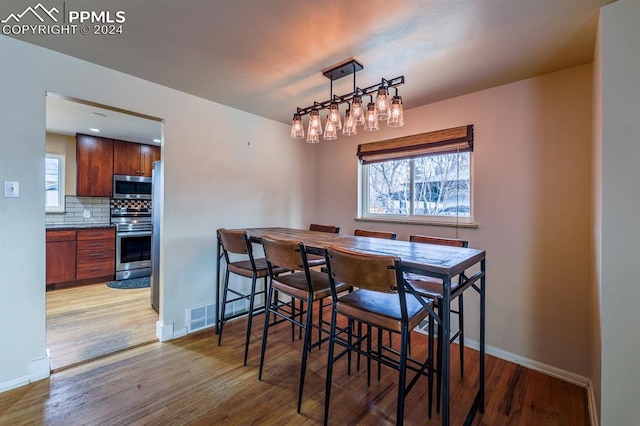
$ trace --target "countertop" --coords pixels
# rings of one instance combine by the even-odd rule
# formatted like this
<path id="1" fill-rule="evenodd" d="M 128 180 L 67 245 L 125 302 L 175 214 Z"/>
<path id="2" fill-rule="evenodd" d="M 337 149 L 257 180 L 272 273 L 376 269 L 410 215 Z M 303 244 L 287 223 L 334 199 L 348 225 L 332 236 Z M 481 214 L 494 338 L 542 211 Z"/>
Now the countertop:
<path id="1" fill-rule="evenodd" d="M 113 228 L 116 226 L 109 223 L 86 223 L 84 224 L 46 224 L 46 230 L 66 230 L 83 229 L 106 228 Z"/>

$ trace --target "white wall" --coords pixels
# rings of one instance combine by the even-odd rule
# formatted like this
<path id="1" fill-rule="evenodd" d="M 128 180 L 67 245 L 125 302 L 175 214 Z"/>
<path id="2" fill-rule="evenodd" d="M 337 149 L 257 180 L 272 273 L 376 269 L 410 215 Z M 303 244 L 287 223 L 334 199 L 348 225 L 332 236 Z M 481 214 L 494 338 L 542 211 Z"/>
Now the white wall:
<path id="1" fill-rule="evenodd" d="M 397 130 L 386 128 L 372 134 L 362 131 L 355 137 L 340 137 L 338 141 L 321 142 L 318 153 L 317 180 L 317 221 L 341 226 L 344 233 L 352 233 L 356 227 L 395 230 L 401 240 L 414 233 L 455 237 L 455 228 L 383 223 L 355 222 L 357 199 L 357 175 L 356 146 L 361 143 L 469 124 L 475 125 L 475 150 L 473 156 L 474 206 L 477 229 L 459 229 L 458 237 L 469 240 L 471 246 L 487 250 L 487 343 L 495 353 L 535 364 L 539 367 L 585 384 L 590 374 L 591 267 L 591 64 L 415 108 L 405 112 L 405 126 Z M 477 341 L 477 299 L 474 294 L 465 305 L 468 337 Z M 401 93 L 407 100 L 412 95 L 409 81 Z"/>
<path id="2" fill-rule="evenodd" d="M 637 385 L 640 381 L 640 308 L 640 286 L 638 282 L 637 267 L 640 254 L 640 228 L 638 224 L 638 207 L 640 203 L 640 126 L 640 80 L 638 72 L 640 68 L 640 0 L 620 0 L 601 9 L 599 39 L 601 59 L 599 72 L 602 107 L 596 144 L 601 148 L 601 205 L 597 206 L 601 212 L 601 221 L 595 224 L 601 236 L 598 242 L 601 268 L 599 273 L 601 357 L 601 425 L 636 425 L 640 416 L 640 389 Z"/>
<path id="3" fill-rule="evenodd" d="M 37 378 L 45 353 L 44 198 L 45 92 L 50 91 L 165 119 L 162 154 L 165 170 L 165 185 L 161 282 L 164 289 L 161 305 L 160 321 L 166 326 L 173 326 L 174 336 L 185 332 L 185 307 L 214 301 L 215 265 L 215 230 L 220 227 L 236 227 L 270 225 L 287 226 L 306 226 L 315 218 L 315 147 L 289 139 L 289 126 L 252 115 L 67 56 L 0 35 L 0 180 L 20 180 L 22 195 L 19 199 L 0 199 L 0 343 L 0 390 Z"/>

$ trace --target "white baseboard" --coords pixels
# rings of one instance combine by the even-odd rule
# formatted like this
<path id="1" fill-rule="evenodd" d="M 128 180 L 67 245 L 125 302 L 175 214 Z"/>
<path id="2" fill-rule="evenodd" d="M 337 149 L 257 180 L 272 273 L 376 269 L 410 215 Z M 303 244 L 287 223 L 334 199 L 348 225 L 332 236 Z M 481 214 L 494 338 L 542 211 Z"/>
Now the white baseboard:
<path id="1" fill-rule="evenodd" d="M 44 379 L 50 377 L 50 353 L 47 348 L 45 357 L 37 360 L 31 361 L 29 364 L 29 381 L 32 382 Z"/>
<path id="2" fill-rule="evenodd" d="M 162 342 L 178 338 L 187 335 L 187 329 L 186 327 L 182 329 L 178 330 L 174 330 L 174 323 L 164 325 L 161 321 L 156 321 L 156 335 L 160 342 Z"/>
<path id="3" fill-rule="evenodd" d="M 599 426 L 599 422 L 597 414 L 595 396 L 591 379 L 578 374 L 555 367 L 533 360 L 487 345 L 486 348 L 486 353 L 501 359 L 521 365 L 532 370 L 537 371 L 549 376 L 586 388 L 587 392 L 587 402 L 591 426 Z M 465 339 L 466 346 L 475 350 L 479 350 L 479 343 L 473 340 Z"/>
<path id="4" fill-rule="evenodd" d="M 580 386 L 584 388 L 588 388 L 590 381 L 590 379 L 581 375 L 558 368 L 505 351 L 504 350 L 486 345 L 486 353 L 501 359 L 521 365 L 532 370 L 537 371 L 555 378 Z M 479 342 L 466 338 L 465 339 L 465 346 L 479 351 Z"/>
<path id="5" fill-rule="evenodd" d="M 45 357 L 40 359 L 29 362 L 29 375 L 24 376 L 4 382 L 0 383 L 0 393 L 7 391 L 26 385 L 30 383 L 48 378 L 50 375 L 50 353 L 47 348 Z"/>
<path id="6" fill-rule="evenodd" d="M 14 379 L 0 383 L 0 393 L 3 392 L 7 391 L 26 385 L 29 383 L 29 376 L 27 375 L 28 376 L 24 376 Z"/>
<path id="7" fill-rule="evenodd" d="M 187 329 L 185 326 L 185 328 L 175 331 L 174 330 L 173 337 L 174 339 L 188 335 L 187 334 Z"/>
<path id="8" fill-rule="evenodd" d="M 156 321 L 156 335 L 160 342 L 167 341 L 173 339 L 173 323 L 165 325 L 160 321 Z"/>

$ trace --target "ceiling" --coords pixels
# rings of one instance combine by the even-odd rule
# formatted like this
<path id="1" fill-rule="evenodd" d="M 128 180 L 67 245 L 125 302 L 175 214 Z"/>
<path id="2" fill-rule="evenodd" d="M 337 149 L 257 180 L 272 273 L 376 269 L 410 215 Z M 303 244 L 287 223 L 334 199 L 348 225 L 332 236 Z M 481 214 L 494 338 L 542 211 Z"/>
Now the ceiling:
<path id="1" fill-rule="evenodd" d="M 57 5 L 61 10 L 88 9 L 126 12 L 126 21 L 122 24 L 123 34 L 106 36 L 94 35 L 18 36 L 23 40 L 248 112 L 289 124 L 295 109 L 330 98 L 330 83 L 321 72 L 353 57 L 365 67 L 357 75 L 357 86 L 364 87 L 404 74 L 406 83 L 399 89 L 406 109 L 550 72 L 592 62 L 599 8 L 613 0 L 327 0 L 320 2 L 308 2 L 297 0 L 135 0 L 114 0 L 88 3 L 83 0 L 41 0 L 46 6 Z M 0 18 L 25 10 L 25 0 L 2 0 Z M 334 81 L 334 95 L 352 91 L 352 77 Z"/>
<path id="2" fill-rule="evenodd" d="M 46 98 L 46 130 L 49 132 L 72 136 L 78 133 L 88 134 L 116 139 L 153 145 L 160 145 L 162 138 L 162 122 L 128 112 L 81 101 L 70 99 L 52 94 L 48 94 Z"/>

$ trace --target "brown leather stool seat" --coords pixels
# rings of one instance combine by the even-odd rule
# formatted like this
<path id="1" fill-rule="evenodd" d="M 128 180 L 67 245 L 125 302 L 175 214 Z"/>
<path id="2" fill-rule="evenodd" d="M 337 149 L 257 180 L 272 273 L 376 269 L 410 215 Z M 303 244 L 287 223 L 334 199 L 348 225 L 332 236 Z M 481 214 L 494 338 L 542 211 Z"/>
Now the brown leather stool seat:
<path id="1" fill-rule="evenodd" d="M 218 238 L 226 263 L 226 267 L 222 301 L 220 309 L 219 323 L 217 324 L 218 340 L 218 345 L 221 345 L 224 326 L 227 321 L 245 314 L 244 312 L 227 315 L 226 306 L 240 300 L 245 300 L 249 302 L 247 326 L 246 330 L 244 360 L 244 366 L 247 362 L 252 324 L 252 320 L 254 316 L 263 312 L 265 307 L 255 307 L 255 295 L 264 294 L 265 290 L 256 291 L 257 279 L 264 278 L 264 288 L 266 288 L 269 274 L 267 263 L 264 258 L 254 258 L 252 244 L 245 230 L 229 230 L 221 228 L 217 232 Z M 229 277 L 231 273 L 251 279 L 251 286 L 248 293 L 239 288 L 231 288 L 229 282 Z M 231 261 L 231 256 L 239 256 L 247 259 Z M 274 273 L 281 273 L 287 270 L 279 268 Z"/>
<path id="2" fill-rule="evenodd" d="M 313 324 L 313 301 L 319 301 L 322 308 L 322 299 L 331 296 L 331 285 L 327 274 L 309 269 L 306 250 L 304 243 L 293 240 L 274 239 L 268 236 L 263 236 L 262 241 L 271 279 L 266 294 L 266 309 L 262 341 L 259 372 L 259 381 L 262 377 L 268 336 L 270 328 L 282 322 L 288 322 L 304 330 L 304 341 L 300 374 L 297 407 L 300 413 L 305 378 L 307 357 L 308 352 L 328 339 L 328 328 L 323 328 L 322 309 L 319 309 L 319 324 Z M 311 343 L 311 334 L 314 328 L 319 330 L 319 338 L 317 342 Z M 334 289 L 339 293 L 350 290 L 349 285 L 341 284 Z M 280 269 L 295 271 L 291 274 L 284 274 L 278 275 L 274 272 Z M 282 300 L 283 295 L 292 298 L 289 302 Z M 301 302 L 298 309 L 296 300 Z M 327 337 L 322 338 L 323 331 Z M 274 321 L 270 320 L 273 314 Z M 307 308 L 303 310 L 305 303 Z"/>
<path id="3" fill-rule="evenodd" d="M 405 398 L 421 376 L 426 374 L 431 381 L 431 360 L 417 361 L 408 356 L 408 334 L 428 315 L 431 305 L 430 301 L 405 292 L 400 259 L 394 256 L 366 254 L 337 247 L 329 247 L 327 255 L 333 302 L 326 382 L 324 423 L 328 424 L 332 380 L 333 364 L 346 353 L 356 352 L 367 357 L 368 366 L 367 373 L 368 383 L 370 379 L 370 365 L 372 360 L 398 370 L 397 412 L 396 423 L 402 425 Z M 379 337 L 377 349 L 372 349 L 372 335 L 371 331 L 374 327 L 380 330 L 384 329 L 400 335 L 400 348 L 396 351 L 384 351 Z M 367 333 L 354 339 L 353 326 L 356 321 L 367 326 Z M 357 289 L 350 293 L 339 296 L 336 287 L 337 283 L 346 284 Z M 347 317 L 349 326 L 346 331 L 337 329 L 337 315 Z M 344 350 L 335 355 L 335 345 L 341 346 Z M 409 381 L 407 377 L 407 369 L 415 373 Z M 366 343 L 366 349 L 362 349 L 362 343 Z"/>

